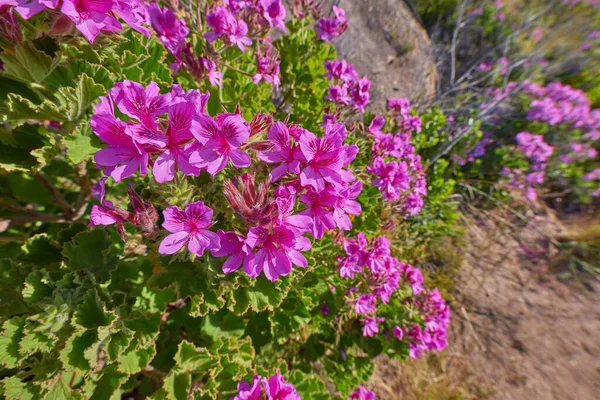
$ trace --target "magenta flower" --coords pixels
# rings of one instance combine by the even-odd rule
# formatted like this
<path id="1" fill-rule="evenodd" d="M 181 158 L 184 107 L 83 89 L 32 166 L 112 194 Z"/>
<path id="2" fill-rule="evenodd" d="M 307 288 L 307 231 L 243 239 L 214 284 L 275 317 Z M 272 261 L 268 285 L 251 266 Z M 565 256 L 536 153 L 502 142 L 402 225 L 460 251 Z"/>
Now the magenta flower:
<path id="1" fill-rule="evenodd" d="M 276 374 L 267 379 L 268 378 L 263 378 L 262 381 L 267 400 L 268 399 L 279 400 L 300 400 L 300 397 L 292 384 L 286 382 L 283 377 L 279 372 L 279 370 L 277 370 Z"/>
<path id="2" fill-rule="evenodd" d="M 270 230 L 262 226 L 250 228 L 247 236 L 246 245 L 256 252 L 245 257 L 244 263 L 244 272 L 251 277 L 257 277 L 262 271 L 268 279 L 273 282 L 280 276 L 286 276 L 291 272 L 292 264 L 305 268 L 307 266 L 307 262 L 303 255 L 296 248 L 297 242 L 295 233 L 291 230 L 283 226 L 278 226 Z"/>
<path id="3" fill-rule="evenodd" d="M 156 83 L 152 82 L 145 88 L 140 84 L 136 82 L 126 80 L 122 82 L 117 82 L 111 91 L 112 98 L 120 111 L 130 117 L 135 118 L 148 128 L 153 129 L 157 128 L 156 118 L 167 111 L 171 98 L 171 93 L 160 95 L 160 89 Z"/>
<path id="4" fill-rule="evenodd" d="M 38 13 L 48 8 L 54 9 L 58 6 L 59 0 L 0 0 L 0 6 L 15 6 L 16 11 L 25 19 L 28 19 Z"/>
<path id="5" fill-rule="evenodd" d="M 207 24 L 212 30 L 204 34 L 204 38 L 210 43 L 221 37 L 229 44 L 238 46 L 243 53 L 245 50 L 245 46 L 248 46 L 252 44 L 252 40 L 247 37 L 248 29 L 247 24 L 241 20 L 236 20 L 235 16 L 228 11 L 225 7 L 219 6 L 213 12 L 209 12 L 206 17 Z"/>
<path id="6" fill-rule="evenodd" d="M 141 146 L 137 145 L 134 141 L 132 132 L 126 124 L 114 116 L 114 107 L 110 97 L 100 97 L 101 103 L 95 107 L 96 114 L 91 117 L 90 125 L 94 133 L 109 146 L 96 152 L 94 159 L 97 164 L 104 167 L 104 173 L 114 178 L 117 182 L 134 174 L 139 169 L 141 175 L 146 176 L 149 160 L 149 155 Z"/>
<path id="7" fill-rule="evenodd" d="M 334 16 L 320 19 L 315 30 L 319 39 L 329 42 L 333 39 L 338 37 L 346 30 L 348 25 L 348 21 L 345 15 L 345 11 L 341 8 L 334 5 L 333 8 Z"/>
<path id="8" fill-rule="evenodd" d="M 364 386 L 360 385 L 350 396 L 350 400 L 376 400 L 375 393 L 365 388 Z"/>
<path id="9" fill-rule="evenodd" d="M 376 136 L 377 138 L 377 135 L 383 134 L 384 133 L 380 130 L 384 127 L 385 123 L 385 118 L 384 118 L 380 116 L 375 116 L 373 120 L 371 122 L 368 128 L 368 132 Z"/>
<path id="10" fill-rule="evenodd" d="M 281 163 L 270 172 L 270 178 L 272 182 L 289 173 L 298 174 L 300 171 L 300 162 L 302 155 L 299 146 L 293 144 L 288 127 L 283 122 L 275 122 L 272 126 L 268 133 L 268 137 L 273 145 L 271 150 L 257 153 L 258 158 L 267 163 Z"/>
<path id="11" fill-rule="evenodd" d="M 398 115 L 403 118 L 408 118 L 410 115 L 410 110 L 411 104 L 409 99 L 405 98 L 389 98 L 387 104 L 388 108 Z"/>
<path id="12" fill-rule="evenodd" d="M 214 120 L 209 115 L 197 115 L 192 122 L 192 134 L 204 147 L 192 153 L 190 157 L 190 163 L 195 164 L 201 168 L 206 168 L 211 175 L 215 175 L 226 167 L 229 159 L 235 167 L 242 168 L 250 166 L 251 160 L 247 153 L 239 149 L 246 141 L 249 137 L 250 133 L 250 128 L 248 123 L 238 114 L 218 114 Z"/>
<path id="13" fill-rule="evenodd" d="M 199 169 L 193 166 L 189 163 L 188 156 L 182 146 L 193 138 L 190 130 L 191 126 L 192 120 L 196 112 L 196 106 L 193 102 L 183 101 L 169 106 L 168 111 L 168 127 L 166 131 L 167 144 L 155 161 L 153 168 L 153 174 L 157 182 L 162 183 L 173 180 L 177 168 L 186 175 L 198 175 Z"/>
<path id="14" fill-rule="evenodd" d="M 189 30 L 184 21 L 177 18 L 174 11 L 168 7 L 162 8 L 152 2 L 147 6 L 151 25 L 157 34 L 162 44 L 172 53 L 178 53 L 183 47 L 189 32 Z"/>
<path id="15" fill-rule="evenodd" d="M 375 311 L 376 299 L 372 294 L 362 294 L 356 302 L 355 305 L 355 311 L 359 314 L 361 314 L 365 316 L 369 315 Z"/>
<path id="16" fill-rule="evenodd" d="M 187 245 L 189 252 L 201 257 L 206 249 L 214 251 L 220 248 L 220 240 L 217 234 L 207 229 L 212 225 L 213 210 L 200 201 L 187 205 L 182 212 L 177 206 L 171 206 L 163 211 L 164 218 L 163 227 L 172 234 L 164 238 L 159 247 L 159 254 L 173 254 L 179 251 L 183 247 Z"/>
<path id="17" fill-rule="evenodd" d="M 347 278 L 354 279 L 354 273 L 362 273 L 362 266 L 358 264 L 358 259 L 355 257 L 349 256 L 351 257 L 337 257 L 338 264 L 337 269 L 341 278 Z"/>
<path id="18" fill-rule="evenodd" d="M 334 208 L 333 217 L 336 224 L 341 230 L 352 230 L 352 224 L 347 214 L 354 215 L 358 215 L 362 212 L 361 205 L 355 200 L 360 194 L 362 190 L 362 184 L 360 181 L 356 181 L 349 185 L 345 183 L 345 188 L 338 191 L 338 197 L 334 204 Z"/>
<path id="19" fill-rule="evenodd" d="M 113 0 L 64 0 L 62 5 L 61 12 L 68 17 L 74 22 L 77 28 L 92 44 L 101 30 L 112 31 L 122 31 L 121 23 L 112 15 L 109 14 L 113 7 Z"/>
<path id="20" fill-rule="evenodd" d="M 227 232 L 220 229 L 217 233 L 220 240 L 220 248 L 212 251 L 213 257 L 223 257 L 228 256 L 228 259 L 224 263 L 222 267 L 223 272 L 226 274 L 230 273 L 236 270 L 241 266 L 244 259 L 248 253 L 245 250 L 245 239 L 234 232 Z"/>
<path id="21" fill-rule="evenodd" d="M 324 62 L 324 66 L 327 72 L 324 76 L 331 80 L 340 80 L 348 85 L 358 79 L 358 74 L 353 65 L 349 63 L 345 60 L 337 61 L 339 60 L 329 60 Z"/>
<path id="22" fill-rule="evenodd" d="M 125 23 L 137 31 L 148 37 L 151 35 L 150 30 L 143 25 L 147 24 L 149 19 L 148 10 L 145 3 L 141 0 L 114 0 L 113 5 L 113 10 L 119 17 L 125 21 Z"/>
<path id="23" fill-rule="evenodd" d="M 370 98 L 369 91 L 371 83 L 367 77 L 363 77 L 352 85 L 351 90 L 352 104 L 354 107 L 364 113 L 366 107 L 369 103 Z"/>
<path id="24" fill-rule="evenodd" d="M 303 215 L 309 216 L 312 220 L 311 234 L 317 239 L 321 239 L 325 232 L 335 228 L 335 222 L 333 212 L 333 207 L 337 199 L 335 191 L 330 187 L 320 192 L 316 192 L 310 187 L 307 192 L 300 195 L 300 201 L 309 207 L 299 213 Z"/>
<path id="25" fill-rule="evenodd" d="M 311 186 L 318 192 L 322 191 L 325 187 L 325 183 L 340 184 L 343 180 L 341 168 L 345 165 L 347 159 L 347 155 L 343 147 L 343 143 L 347 134 L 345 125 L 341 123 L 328 124 L 325 129 L 325 134 L 322 138 L 318 138 L 312 133 L 306 130 L 299 138 L 300 149 L 306 160 L 306 165 L 300 173 L 300 178 L 302 186 Z"/>
<path id="26" fill-rule="evenodd" d="M 261 12 L 263 16 L 267 21 L 270 25 L 275 26 L 281 29 L 285 32 L 287 32 L 285 25 L 286 10 L 281 0 L 259 0 L 258 5 Z"/>
<path id="27" fill-rule="evenodd" d="M 379 327 L 377 323 L 382 322 L 386 319 L 382 317 L 379 318 L 375 317 L 371 318 L 366 318 L 363 322 L 363 336 L 367 336 L 372 337 L 377 333 L 379 332 Z"/>
<path id="28" fill-rule="evenodd" d="M 392 333 L 395 338 L 400 341 L 403 339 L 404 335 L 403 329 L 398 326 L 396 326 L 392 329 Z"/>
<path id="29" fill-rule="evenodd" d="M 230 400 L 261 400 L 262 398 L 261 377 L 257 375 L 253 375 L 252 384 L 245 381 L 240 382 L 237 386 L 238 394 Z"/>

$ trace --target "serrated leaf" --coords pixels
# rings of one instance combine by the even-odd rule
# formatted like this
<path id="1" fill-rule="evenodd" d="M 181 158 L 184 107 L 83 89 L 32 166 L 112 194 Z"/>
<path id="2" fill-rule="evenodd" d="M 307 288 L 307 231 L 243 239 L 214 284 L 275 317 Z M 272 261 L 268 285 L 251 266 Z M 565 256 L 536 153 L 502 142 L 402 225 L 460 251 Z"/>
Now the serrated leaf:
<path id="1" fill-rule="evenodd" d="M 105 94 L 105 89 L 101 84 L 96 84 L 94 80 L 85 73 L 80 73 L 77 83 L 75 87 L 67 87 L 59 89 L 57 96 L 63 107 L 65 107 L 67 111 L 67 118 L 71 121 L 77 121 L 86 112 L 93 102 L 97 101 L 99 96 Z"/>
<path id="2" fill-rule="evenodd" d="M 21 357 L 19 351 L 19 344 L 23 336 L 23 332 L 25 324 L 25 318 L 21 317 L 15 317 L 5 321 L 2 327 L 3 332 L 0 335 L 0 363 L 6 367 L 11 369 L 17 367 L 21 361 Z"/>
<path id="3" fill-rule="evenodd" d="M 6 115 L 6 119 L 9 121 L 20 121 L 31 120 L 44 121 L 46 120 L 62 122 L 67 121 L 67 116 L 58 109 L 56 105 L 47 101 L 44 102 L 38 106 L 33 103 L 29 100 L 19 95 L 10 93 L 8 96 L 8 102 L 7 102 L 9 110 Z"/>
<path id="4" fill-rule="evenodd" d="M 59 58 L 53 59 L 45 53 L 36 49 L 31 42 L 25 42 L 15 47 L 14 54 L 6 52 L 1 53 L 0 56 L 4 64 L 4 70 L 6 74 L 22 81 L 29 83 L 37 83 L 42 82 L 55 67 Z"/>
<path id="5" fill-rule="evenodd" d="M 63 64 L 59 65 L 46 79 L 46 85 L 49 90 L 57 91 L 63 87 L 71 87 L 76 85 L 79 74 L 84 73 L 93 78 L 95 82 L 101 85 L 107 90 L 111 89 L 114 85 L 116 76 L 102 65 L 89 62 L 78 58 L 79 59 L 70 59 Z"/>
<path id="6" fill-rule="evenodd" d="M 79 125 L 72 134 L 63 139 L 63 143 L 67 149 L 67 156 L 69 160 L 76 164 L 88 159 L 104 146 L 98 137 L 94 135 L 89 124 L 86 122 Z"/>
<path id="7" fill-rule="evenodd" d="M 110 278 L 110 273 L 116 266 L 117 259 L 110 254 L 112 243 L 105 230 L 95 230 L 94 231 L 82 232 L 76 235 L 71 242 L 66 244 L 63 248 L 62 254 L 66 258 L 65 261 L 68 266 L 75 270 L 86 270 L 95 275 L 99 281 L 104 282 Z"/>
<path id="8" fill-rule="evenodd" d="M 154 357 L 156 353 L 154 345 L 147 348 L 136 349 L 133 345 L 128 348 L 119 359 L 119 371 L 123 372 L 130 375 L 137 373 L 147 366 Z"/>
<path id="9" fill-rule="evenodd" d="M 40 391 L 39 387 L 33 385 L 29 382 L 22 382 L 18 377 L 13 376 L 2 379 L 4 387 L 4 394 L 7 400 L 36 400 L 40 398 Z"/>
<path id="10" fill-rule="evenodd" d="M 74 333 L 65 344 L 65 348 L 60 353 L 60 357 L 66 370 L 76 370 L 82 373 L 87 373 L 90 369 L 90 365 L 84 354 L 88 348 L 90 348 L 96 341 L 98 337 L 96 332 L 93 330 L 79 330 Z"/>
<path id="11" fill-rule="evenodd" d="M 96 381 L 88 380 L 88 384 L 86 384 L 86 393 L 89 399 L 90 400 L 121 400 L 121 394 L 120 387 L 127 379 L 127 375 L 119 372 L 114 369 L 104 369 L 101 377 Z"/>
<path id="12" fill-rule="evenodd" d="M 32 271 L 27 277 L 25 281 L 25 286 L 22 292 L 23 298 L 30 304 L 41 301 L 52 296 L 54 287 L 49 281 L 47 273 L 40 271 Z"/>
<path id="13" fill-rule="evenodd" d="M 28 239 L 22 247 L 22 253 L 19 258 L 19 261 L 37 266 L 45 266 L 60 263 L 62 259 L 60 249 L 48 236 L 47 234 L 38 234 Z"/>
<path id="14" fill-rule="evenodd" d="M 83 395 L 77 391 L 71 389 L 65 381 L 60 375 L 57 380 L 49 387 L 47 392 L 43 400 L 83 400 Z"/>
<path id="15" fill-rule="evenodd" d="M 164 381 L 163 388 L 166 392 L 166 398 L 173 400 L 188 400 L 189 396 L 189 391 L 191 384 L 191 374 L 187 373 L 182 373 L 174 371 L 171 371 L 165 379 Z"/>
<path id="16" fill-rule="evenodd" d="M 108 325 L 116 318 L 113 312 L 108 312 L 105 308 L 104 304 L 100 299 L 95 289 L 90 289 L 85 295 L 82 303 L 77 308 L 75 314 L 75 320 L 77 324 L 85 328 L 92 329 Z"/>
<path id="17" fill-rule="evenodd" d="M 26 327 L 24 335 L 19 345 L 20 347 L 20 353 L 24 355 L 28 355 L 33 354 L 37 352 L 48 353 L 53 352 L 57 338 L 54 336 L 41 332 L 31 330 L 29 327 Z"/>
<path id="18" fill-rule="evenodd" d="M 212 368 L 217 365 L 217 360 L 210 353 L 207 349 L 202 348 L 198 349 L 191 343 L 187 341 L 182 341 L 175 356 L 175 361 L 178 371 L 201 373 L 202 372 L 207 372 Z"/>
<path id="19" fill-rule="evenodd" d="M 20 171 L 30 171 L 37 163 L 36 158 L 30 154 L 28 150 L 0 144 L 0 169 L 1 169 L 7 172 Z"/>
<path id="20" fill-rule="evenodd" d="M 231 313 L 228 310 L 224 309 L 219 312 L 209 314 L 203 319 L 201 332 L 215 340 L 220 337 L 232 336 L 233 337 L 241 337 L 244 333 L 246 325 L 244 319 Z"/>
<path id="21" fill-rule="evenodd" d="M 220 294 L 214 291 L 205 291 L 207 292 L 202 292 L 192 297 L 191 302 L 190 311 L 190 315 L 194 318 L 207 315 L 209 312 L 213 312 L 217 311 L 225 305 L 225 301 Z"/>

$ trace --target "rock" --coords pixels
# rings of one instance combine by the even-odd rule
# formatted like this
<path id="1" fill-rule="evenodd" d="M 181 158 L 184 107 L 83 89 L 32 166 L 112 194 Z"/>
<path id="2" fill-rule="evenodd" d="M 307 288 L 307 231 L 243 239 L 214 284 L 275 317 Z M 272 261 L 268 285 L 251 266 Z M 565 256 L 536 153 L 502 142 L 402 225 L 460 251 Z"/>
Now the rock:
<path id="1" fill-rule="evenodd" d="M 367 76 L 371 81 L 371 103 L 368 108 L 372 112 L 381 113 L 385 111 L 385 105 L 388 97 L 408 97 L 414 104 L 422 106 L 429 104 L 435 98 L 438 73 L 431 49 L 431 43 L 426 31 L 416 20 L 403 0 L 342 0 L 338 3 L 346 12 L 349 23 L 347 31 L 332 42 L 338 51 L 339 58 L 353 63 L 359 74 Z M 324 1 L 322 10 L 326 13 L 334 2 Z"/>

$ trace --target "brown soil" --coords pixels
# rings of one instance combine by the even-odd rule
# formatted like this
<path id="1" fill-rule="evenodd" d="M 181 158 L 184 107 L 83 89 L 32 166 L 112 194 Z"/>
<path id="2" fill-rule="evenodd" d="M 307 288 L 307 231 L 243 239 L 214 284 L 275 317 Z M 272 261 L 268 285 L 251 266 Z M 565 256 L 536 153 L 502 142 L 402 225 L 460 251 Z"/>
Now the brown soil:
<path id="1" fill-rule="evenodd" d="M 402 364 L 382 358 L 376 361 L 376 375 L 371 383 L 380 399 L 437 399 L 476 398 L 528 400 L 569 399 L 600 399 L 600 286 L 588 283 L 585 287 L 557 280 L 555 272 L 549 270 L 549 261 L 552 255 L 551 246 L 541 231 L 554 235 L 564 231 L 562 224 L 549 213 L 539 211 L 526 226 L 517 226 L 508 216 L 489 215 L 470 225 L 465 260 L 456 289 L 458 294 L 453 313 L 451 344 L 443 353 L 425 359 Z"/>

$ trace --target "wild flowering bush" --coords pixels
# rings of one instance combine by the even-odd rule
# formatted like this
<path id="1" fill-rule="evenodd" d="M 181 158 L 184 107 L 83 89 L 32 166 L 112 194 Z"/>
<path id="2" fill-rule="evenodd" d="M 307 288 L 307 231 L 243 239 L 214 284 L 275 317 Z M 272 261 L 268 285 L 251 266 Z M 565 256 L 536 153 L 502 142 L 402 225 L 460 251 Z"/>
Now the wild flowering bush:
<path id="1" fill-rule="evenodd" d="M 290 16 L 280 0 L 186 2 L 64 1 L 9 1 L 2 3 L 0 98 L 3 116 L 0 131 L 0 267 L 2 272 L 0 354 L 3 377 L 0 390 L 7 399 L 146 397 L 156 399 L 278 399 L 375 398 L 364 385 L 373 371 L 372 359 L 380 354 L 403 359 L 446 347 L 450 311 L 436 289 L 428 288 L 419 269 L 402 260 L 401 230 L 424 225 L 418 217 L 438 203 L 427 203 L 427 176 L 419 154 L 426 132 L 438 131 L 433 114 L 419 118 L 407 99 L 390 99 L 387 118 L 363 114 L 369 102 L 370 82 L 345 61 L 337 60 L 329 42 L 344 32 L 348 22 L 342 9 L 325 10 L 312 1 L 295 1 Z M 443 185 L 435 172 L 434 194 Z"/>

